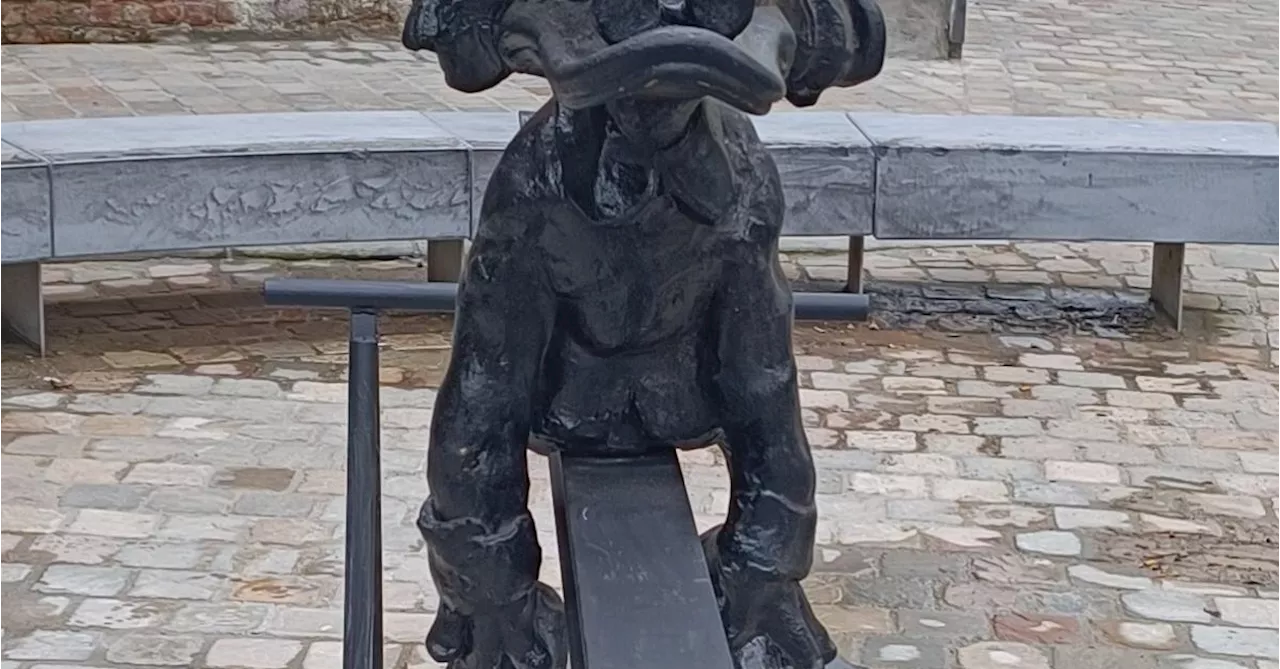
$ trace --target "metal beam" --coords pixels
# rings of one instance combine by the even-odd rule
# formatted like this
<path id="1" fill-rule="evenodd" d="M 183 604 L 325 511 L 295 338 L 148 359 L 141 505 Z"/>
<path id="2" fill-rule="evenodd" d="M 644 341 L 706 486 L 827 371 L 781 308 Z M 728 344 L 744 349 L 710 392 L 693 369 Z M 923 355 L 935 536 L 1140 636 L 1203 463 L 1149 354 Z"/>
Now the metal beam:
<path id="1" fill-rule="evenodd" d="M 575 669 L 734 669 L 717 603 L 675 450 L 665 450 L 648 456 L 620 458 L 581 457 L 551 454 L 550 469 L 570 636 L 571 666 Z"/>
<path id="2" fill-rule="evenodd" d="M 277 305 L 362 309 L 452 312 L 455 307 L 457 284 L 424 282 L 390 282 L 300 279 L 272 279 L 265 282 L 263 289 L 264 298 L 268 304 Z M 869 298 L 866 294 L 798 292 L 794 294 L 795 316 L 798 320 L 823 321 L 861 321 L 867 318 L 869 310 Z"/>

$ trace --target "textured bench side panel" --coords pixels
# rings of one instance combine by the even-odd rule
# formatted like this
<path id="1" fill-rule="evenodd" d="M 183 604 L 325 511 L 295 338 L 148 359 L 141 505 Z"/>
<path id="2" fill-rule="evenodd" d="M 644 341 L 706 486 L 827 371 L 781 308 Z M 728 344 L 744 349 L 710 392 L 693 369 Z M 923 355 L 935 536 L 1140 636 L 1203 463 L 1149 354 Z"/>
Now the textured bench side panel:
<path id="1" fill-rule="evenodd" d="M 889 149 L 878 163 L 875 235 L 885 239 L 1007 239 L 1275 244 L 1277 240 L 1277 162 L 1272 158 L 1243 156 L 981 150 L 935 150 Z"/>
<path id="2" fill-rule="evenodd" d="M 234 246 L 464 237 L 468 234 L 470 201 L 465 150 L 454 149 L 411 152 L 220 156 L 64 164 L 53 166 L 53 190 L 55 245 L 58 258 L 111 253 Z"/>
<path id="3" fill-rule="evenodd" d="M 1017 239 L 1231 243 L 1273 244 L 1277 239 L 1277 132 L 1273 124 L 1250 122 L 1204 122 L 1054 117 L 908 115 L 858 112 L 849 116 L 878 149 L 875 236 L 890 239 Z"/>
<path id="4" fill-rule="evenodd" d="M 2 254 L 4 263 L 44 260 L 52 255 L 51 207 L 50 196 L 50 175 L 48 166 L 42 159 L 7 142 L 1 143 L 3 174 L 0 196 L 0 218 L 2 222 Z"/>

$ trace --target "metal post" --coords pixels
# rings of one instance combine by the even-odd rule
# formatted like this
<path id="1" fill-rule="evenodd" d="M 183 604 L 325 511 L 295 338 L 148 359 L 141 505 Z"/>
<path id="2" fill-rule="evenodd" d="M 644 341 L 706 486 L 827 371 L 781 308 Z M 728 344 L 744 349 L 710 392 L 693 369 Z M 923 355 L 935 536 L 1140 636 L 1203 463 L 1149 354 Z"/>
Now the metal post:
<path id="1" fill-rule="evenodd" d="M 383 669 L 381 504 L 378 331 L 377 310 L 353 309 L 350 315 L 349 407 L 348 440 L 343 665 L 344 669 Z"/>

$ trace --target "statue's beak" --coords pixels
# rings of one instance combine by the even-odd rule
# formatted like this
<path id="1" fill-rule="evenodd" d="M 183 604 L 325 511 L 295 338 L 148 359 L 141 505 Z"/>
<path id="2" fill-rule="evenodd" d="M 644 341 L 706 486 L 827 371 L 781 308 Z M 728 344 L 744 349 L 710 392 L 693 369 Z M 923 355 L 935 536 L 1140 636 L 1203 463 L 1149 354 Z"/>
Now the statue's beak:
<path id="1" fill-rule="evenodd" d="M 559 16 L 557 9 L 581 12 L 565 3 L 513 3 L 503 17 L 500 50 L 512 69 L 540 74 L 548 80 L 559 102 L 569 108 L 587 108 L 625 97 L 660 100 L 686 100 L 711 96 L 748 113 L 763 114 L 786 94 L 785 74 L 795 51 L 795 39 L 789 24 L 775 7 L 758 7 L 751 23 L 733 41 L 710 30 L 684 26 L 663 26 L 645 31 L 609 45 L 579 16 Z"/>

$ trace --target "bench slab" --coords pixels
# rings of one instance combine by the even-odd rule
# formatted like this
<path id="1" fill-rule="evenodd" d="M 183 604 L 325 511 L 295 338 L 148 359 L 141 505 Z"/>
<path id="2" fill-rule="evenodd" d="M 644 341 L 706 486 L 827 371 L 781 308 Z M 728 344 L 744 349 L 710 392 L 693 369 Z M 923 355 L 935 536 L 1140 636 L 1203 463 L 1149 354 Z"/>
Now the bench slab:
<path id="1" fill-rule="evenodd" d="M 52 248 L 55 258 L 232 246 L 344 241 L 413 239 L 468 234 L 470 198 L 466 145 L 421 114 L 406 112 L 216 115 L 204 117 L 120 118 L 5 124 L 5 139 L 49 161 L 52 177 Z"/>
<path id="2" fill-rule="evenodd" d="M 977 116 L 930 116 L 854 113 L 853 120 L 878 148 L 875 235 L 879 239 L 986 239 L 1232 243 L 1277 243 L 1277 135 L 1275 126 L 1266 123 L 1146 121 L 1114 119 Z"/>

